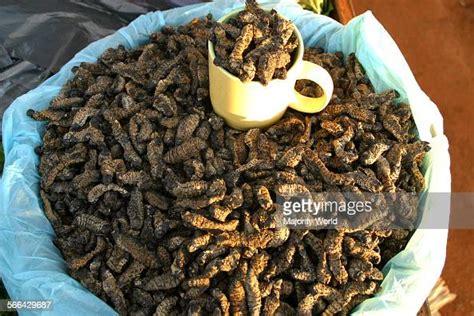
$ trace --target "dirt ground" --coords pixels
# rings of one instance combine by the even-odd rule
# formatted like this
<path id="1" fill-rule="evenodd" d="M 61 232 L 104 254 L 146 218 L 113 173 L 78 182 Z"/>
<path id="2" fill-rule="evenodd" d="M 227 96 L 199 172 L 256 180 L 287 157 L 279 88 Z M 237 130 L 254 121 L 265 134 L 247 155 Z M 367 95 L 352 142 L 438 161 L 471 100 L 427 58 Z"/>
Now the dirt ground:
<path id="1" fill-rule="evenodd" d="M 474 192 L 473 168 L 474 136 L 474 67 L 473 63 L 474 51 L 474 0 L 353 0 L 356 13 L 359 14 L 370 9 L 396 41 L 408 62 L 422 88 L 438 106 L 443 115 L 445 132 L 450 142 L 452 185 L 453 192 Z M 441 311 L 443 315 L 474 315 L 474 230 L 451 230 L 449 236 L 447 258 L 443 274 L 451 291 L 459 295 L 455 301 Z"/>

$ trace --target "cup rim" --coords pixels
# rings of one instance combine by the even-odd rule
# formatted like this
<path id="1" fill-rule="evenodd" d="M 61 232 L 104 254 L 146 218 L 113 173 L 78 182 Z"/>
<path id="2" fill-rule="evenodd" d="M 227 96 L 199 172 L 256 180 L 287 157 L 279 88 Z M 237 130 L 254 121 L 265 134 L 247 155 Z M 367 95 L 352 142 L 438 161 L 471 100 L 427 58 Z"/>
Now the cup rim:
<path id="1" fill-rule="evenodd" d="M 294 58 L 293 64 L 291 66 L 288 70 L 289 72 L 295 69 L 297 65 L 297 63 L 303 59 L 304 48 L 304 44 L 302 36 L 299 30 L 294 23 L 290 20 L 293 26 L 295 33 L 298 39 L 298 46 L 296 50 L 296 54 Z M 234 80 L 241 80 L 236 76 L 234 75 L 224 68 L 220 66 L 215 65 L 214 61 L 216 57 L 215 53 L 214 44 L 211 40 L 208 40 L 208 52 L 210 59 L 210 63 L 220 69 L 227 76 Z M 234 10 L 223 16 L 216 22 L 222 23 L 245 9 L 246 8 L 239 8 L 241 9 Z M 258 81 L 252 81 L 244 83 L 246 84 L 258 83 L 258 84 L 262 85 L 262 83 Z M 285 79 L 271 79 L 270 82 L 276 80 L 287 80 Z M 283 15 L 282 16 L 289 20 L 289 19 Z M 265 10 L 271 10 L 272 8 Z"/>

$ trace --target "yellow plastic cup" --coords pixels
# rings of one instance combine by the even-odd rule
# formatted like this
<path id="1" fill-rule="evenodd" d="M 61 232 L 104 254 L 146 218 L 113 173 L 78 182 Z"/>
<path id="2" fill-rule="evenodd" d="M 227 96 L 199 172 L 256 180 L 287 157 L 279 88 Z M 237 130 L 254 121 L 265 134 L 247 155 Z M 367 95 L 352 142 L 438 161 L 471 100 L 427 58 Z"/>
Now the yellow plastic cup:
<path id="1" fill-rule="evenodd" d="M 330 101 L 334 88 L 331 76 L 325 69 L 318 65 L 303 60 L 304 44 L 301 34 L 295 25 L 294 29 L 299 43 L 294 58 L 293 64 L 289 70 L 286 80 L 274 79 L 265 86 L 258 81 L 244 82 L 224 69 L 214 64 L 215 57 L 214 44 L 209 40 L 208 46 L 210 93 L 211 102 L 215 112 L 225 120 L 228 125 L 235 129 L 242 130 L 247 130 L 251 128 L 264 128 L 274 124 L 283 116 L 288 107 L 304 113 L 316 113 L 322 111 Z M 315 82 L 321 87 L 324 93 L 322 97 L 314 98 L 303 96 L 294 89 L 295 84 L 298 79 L 307 79 Z M 229 14 L 220 19 L 219 22 L 224 22 L 238 13 L 238 11 Z"/>

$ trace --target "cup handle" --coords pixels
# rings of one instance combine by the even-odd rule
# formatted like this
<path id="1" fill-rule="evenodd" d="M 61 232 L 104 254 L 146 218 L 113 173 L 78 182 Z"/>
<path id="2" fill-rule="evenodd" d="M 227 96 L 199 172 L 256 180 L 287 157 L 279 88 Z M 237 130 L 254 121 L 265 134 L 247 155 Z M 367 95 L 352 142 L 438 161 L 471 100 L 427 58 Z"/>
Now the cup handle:
<path id="1" fill-rule="evenodd" d="M 333 81 L 330 75 L 323 67 L 307 61 L 303 61 L 303 67 L 298 79 L 305 79 L 313 81 L 321 87 L 324 93 L 324 95 L 318 98 L 306 97 L 295 90 L 295 101 L 289 104 L 291 108 L 300 112 L 309 113 L 314 113 L 322 111 L 327 105 L 331 99 L 334 87 Z"/>

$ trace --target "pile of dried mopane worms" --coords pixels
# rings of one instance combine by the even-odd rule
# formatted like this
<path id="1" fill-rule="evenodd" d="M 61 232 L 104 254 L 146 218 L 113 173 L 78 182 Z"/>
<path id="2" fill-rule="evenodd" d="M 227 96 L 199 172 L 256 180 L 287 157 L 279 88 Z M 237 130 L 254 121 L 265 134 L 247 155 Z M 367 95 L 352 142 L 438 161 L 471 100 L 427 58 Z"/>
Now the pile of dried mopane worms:
<path id="1" fill-rule="evenodd" d="M 292 64 L 293 56 L 298 46 L 298 38 L 295 33 L 293 23 L 279 14 L 274 10 L 266 11 L 259 6 L 255 0 L 247 0 L 245 10 L 240 11 L 237 15 L 222 23 L 216 23 L 211 39 L 214 44 L 215 58 L 215 64 L 224 68 L 244 82 L 255 80 L 265 85 L 273 79 L 286 79 L 288 71 Z"/>
<path id="2" fill-rule="evenodd" d="M 212 110 L 208 94 L 207 40 L 211 37 L 214 22 L 208 17 L 177 28 L 166 27 L 151 36 L 149 44 L 129 50 L 119 47 L 106 50 L 96 63 L 84 63 L 73 69 L 74 76 L 45 111 L 28 110 L 28 115 L 36 120 L 47 121 L 42 144 L 36 151 L 40 155 L 41 193 L 45 212 L 57 235 L 55 242 L 65 258 L 71 275 L 122 315 L 207 315 L 237 315 L 346 314 L 355 306 L 375 293 L 383 277 L 379 269 L 404 247 L 409 237 L 409 230 L 388 230 L 366 227 L 357 231 L 337 230 L 288 230 L 275 223 L 274 195 L 307 190 L 314 192 L 388 192 L 419 192 L 425 182 L 419 166 L 429 146 L 417 140 L 409 105 L 393 103 L 398 94 L 393 91 L 376 94 L 357 59 L 352 54 L 344 64 L 342 54 L 328 54 L 316 49 L 307 49 L 305 58 L 326 68 L 334 78 L 335 92 L 331 103 L 321 114 L 309 115 L 289 111 L 281 121 L 266 130 L 254 129 L 244 132 L 231 129 Z M 417 215 L 413 210 L 399 215 L 408 219 Z M 309 93 L 306 84 L 298 83 L 302 93 Z"/>

